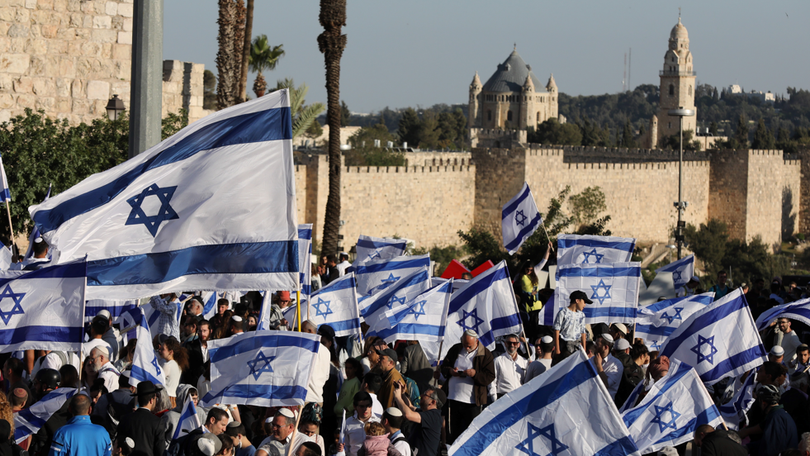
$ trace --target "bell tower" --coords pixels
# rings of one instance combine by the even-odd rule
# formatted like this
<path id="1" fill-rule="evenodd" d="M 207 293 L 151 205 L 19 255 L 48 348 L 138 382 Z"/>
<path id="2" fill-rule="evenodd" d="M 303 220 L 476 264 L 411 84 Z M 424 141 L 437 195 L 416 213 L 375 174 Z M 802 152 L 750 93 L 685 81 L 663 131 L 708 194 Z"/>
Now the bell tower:
<path id="1" fill-rule="evenodd" d="M 657 144 L 661 144 L 666 137 L 678 134 L 680 121 L 679 117 L 668 115 L 669 110 L 681 108 L 695 110 L 695 86 L 696 74 L 693 68 L 692 54 L 689 49 L 689 40 L 688 33 L 679 16 L 678 22 L 671 30 L 668 49 L 665 54 L 663 69 L 659 72 L 660 80 L 660 98 L 658 114 L 658 127 Z M 696 132 L 696 116 L 683 117 L 684 131 Z"/>

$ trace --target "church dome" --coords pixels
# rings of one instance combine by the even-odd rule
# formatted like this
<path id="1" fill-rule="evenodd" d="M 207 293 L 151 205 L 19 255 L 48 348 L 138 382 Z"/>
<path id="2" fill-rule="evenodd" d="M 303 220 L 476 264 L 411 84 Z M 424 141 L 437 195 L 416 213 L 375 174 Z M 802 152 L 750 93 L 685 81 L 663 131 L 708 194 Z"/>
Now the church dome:
<path id="1" fill-rule="evenodd" d="M 513 51 L 507 59 L 503 63 L 498 65 L 498 69 L 496 71 L 483 86 L 484 92 L 521 92 L 528 77 L 535 88 L 543 86 L 531 70 L 531 69 L 519 55 L 516 51 Z"/>
<path id="2" fill-rule="evenodd" d="M 688 32 L 686 28 L 682 23 L 679 16 L 678 23 L 671 29 L 670 40 L 688 40 Z"/>

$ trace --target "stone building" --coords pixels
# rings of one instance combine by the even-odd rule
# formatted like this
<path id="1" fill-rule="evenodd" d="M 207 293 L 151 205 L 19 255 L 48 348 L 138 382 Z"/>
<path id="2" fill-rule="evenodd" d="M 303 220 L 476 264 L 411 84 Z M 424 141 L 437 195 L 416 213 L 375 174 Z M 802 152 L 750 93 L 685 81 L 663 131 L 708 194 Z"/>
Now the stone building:
<path id="1" fill-rule="evenodd" d="M 506 60 L 497 66 L 495 73 L 482 85 L 477 71 L 469 88 L 469 111 L 468 126 L 473 147 L 477 146 L 482 139 L 503 136 L 507 130 L 525 130 L 529 127 L 534 127 L 552 117 L 558 117 L 558 89 L 552 74 L 544 86 L 517 52 L 513 50 Z"/>

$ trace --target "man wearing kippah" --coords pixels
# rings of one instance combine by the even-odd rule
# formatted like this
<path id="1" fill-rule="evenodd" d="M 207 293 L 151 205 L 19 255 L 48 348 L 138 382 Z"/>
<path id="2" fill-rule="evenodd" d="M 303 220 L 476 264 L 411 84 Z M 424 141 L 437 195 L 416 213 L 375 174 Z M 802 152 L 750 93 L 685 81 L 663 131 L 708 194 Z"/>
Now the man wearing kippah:
<path id="1" fill-rule="evenodd" d="M 622 376 L 624 368 L 621 362 L 611 354 L 614 344 L 614 340 L 610 334 L 605 333 L 595 339 L 596 348 L 596 352 L 590 360 L 606 387 L 612 399 L 615 399 Z"/>

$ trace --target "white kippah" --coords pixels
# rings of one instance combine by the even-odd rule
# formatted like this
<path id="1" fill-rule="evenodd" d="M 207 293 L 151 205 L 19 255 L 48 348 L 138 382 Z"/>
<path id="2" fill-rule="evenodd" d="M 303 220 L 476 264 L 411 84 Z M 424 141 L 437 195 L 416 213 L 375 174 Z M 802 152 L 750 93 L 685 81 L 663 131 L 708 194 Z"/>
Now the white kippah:
<path id="1" fill-rule="evenodd" d="M 93 350 L 96 350 L 103 354 L 107 357 L 109 358 L 109 351 L 106 346 L 102 345 L 99 345 L 95 347 L 94 346 Z"/>
<path id="2" fill-rule="evenodd" d="M 43 239 L 40 237 L 36 237 L 34 241 L 35 243 L 39 243 L 43 242 Z"/>
<path id="3" fill-rule="evenodd" d="M 476 338 L 476 339 L 479 337 L 476 331 L 475 331 L 471 329 L 467 329 L 466 331 L 465 329 L 464 335 Z"/>
<path id="4" fill-rule="evenodd" d="M 265 423 L 267 424 L 272 423 L 273 419 L 273 417 L 268 417 L 267 419 L 266 417 Z"/>
<path id="5" fill-rule="evenodd" d="M 395 407 L 390 407 L 384 411 L 384 412 L 393 417 L 399 417 L 403 416 L 402 411 L 399 409 Z"/>
<path id="6" fill-rule="evenodd" d="M 200 438 L 197 445 L 199 449 L 204 455 L 209 456 L 213 456 L 216 454 L 215 447 L 214 443 L 210 440 L 205 438 Z"/>
<path id="7" fill-rule="evenodd" d="M 126 437 L 125 440 L 126 445 L 131 449 L 133 449 L 135 448 L 135 444 L 134 440 L 130 437 Z"/>
<path id="8" fill-rule="evenodd" d="M 607 342 L 612 344 L 614 341 L 613 337 L 609 334 L 607 333 L 603 333 L 601 336 L 601 338 L 605 340 Z"/>
<path id="9" fill-rule="evenodd" d="M 283 416 L 289 419 L 295 419 L 295 415 L 294 412 L 289 409 L 285 408 L 282 408 L 276 413 Z"/>
<path id="10" fill-rule="evenodd" d="M 242 317 L 238 316 L 239 315 L 234 315 L 233 317 L 232 315 L 232 320 L 236 322 L 241 322 L 243 321 Z"/>
<path id="11" fill-rule="evenodd" d="M 541 343 L 548 344 L 553 342 L 553 340 L 551 336 L 545 335 L 547 336 L 543 336 L 541 340 Z"/>

